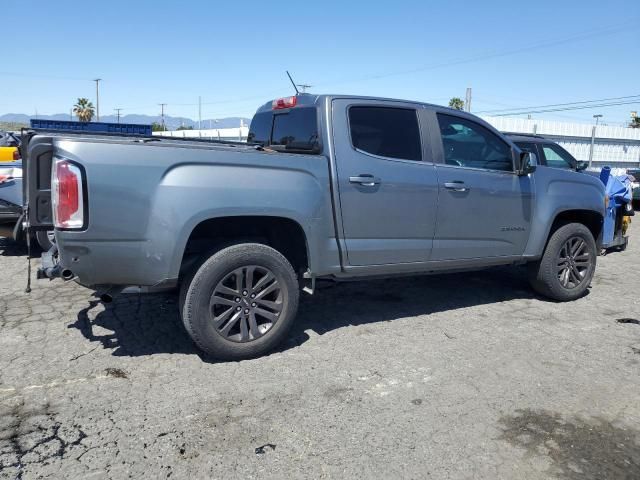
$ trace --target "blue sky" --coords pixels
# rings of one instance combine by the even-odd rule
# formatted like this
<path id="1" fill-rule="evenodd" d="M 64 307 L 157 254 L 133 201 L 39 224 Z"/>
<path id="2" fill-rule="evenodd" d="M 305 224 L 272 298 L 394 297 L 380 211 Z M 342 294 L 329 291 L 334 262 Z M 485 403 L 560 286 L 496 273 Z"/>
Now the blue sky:
<path id="1" fill-rule="evenodd" d="M 464 97 L 466 87 L 473 87 L 473 112 L 542 105 L 640 94 L 640 0 L 491 1 L 332 1 L 315 2 L 253 1 L 182 1 L 108 0 L 100 2 L 27 0 L 2 3 L 2 35 L 11 52 L 5 51 L 0 68 L 0 113 L 66 113 L 79 95 L 95 100 L 95 85 L 90 79 L 101 76 L 100 114 L 112 114 L 117 106 L 124 109 L 122 113 L 159 114 L 159 103 L 167 103 L 166 113 L 197 118 L 197 96 L 203 96 L 203 119 L 242 115 L 250 117 L 258 104 L 292 92 L 284 71 L 290 70 L 297 82 L 315 85 L 310 91 L 320 93 L 346 93 L 395 97 L 446 104 L 450 96 Z M 627 121 L 630 110 L 640 110 L 640 103 L 608 108 L 537 114 L 534 118 L 591 121 L 593 113 L 604 113 L 604 121 L 612 124 Z"/>

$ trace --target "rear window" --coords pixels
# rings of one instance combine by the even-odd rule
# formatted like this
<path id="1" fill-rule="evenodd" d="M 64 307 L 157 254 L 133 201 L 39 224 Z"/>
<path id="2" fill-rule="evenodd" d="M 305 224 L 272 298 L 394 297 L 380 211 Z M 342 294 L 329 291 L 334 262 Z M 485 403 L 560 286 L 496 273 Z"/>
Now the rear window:
<path id="1" fill-rule="evenodd" d="M 265 146 L 279 147 L 285 150 L 308 152 L 306 151 L 319 151 L 319 134 L 316 108 L 293 108 L 286 112 L 263 112 L 256 114 L 252 120 L 248 137 L 248 142 L 260 143 Z"/>
<path id="2" fill-rule="evenodd" d="M 272 112 L 257 113 L 251 121 L 250 128 L 247 139 L 248 142 L 258 143 L 264 145 L 269 145 L 270 140 L 273 116 Z"/>
<path id="3" fill-rule="evenodd" d="M 421 149 L 420 134 L 416 111 L 412 109 L 385 107 L 356 106 L 349 108 L 349 120 L 352 143 L 355 148 L 361 151 L 383 157 L 421 161 Z"/>

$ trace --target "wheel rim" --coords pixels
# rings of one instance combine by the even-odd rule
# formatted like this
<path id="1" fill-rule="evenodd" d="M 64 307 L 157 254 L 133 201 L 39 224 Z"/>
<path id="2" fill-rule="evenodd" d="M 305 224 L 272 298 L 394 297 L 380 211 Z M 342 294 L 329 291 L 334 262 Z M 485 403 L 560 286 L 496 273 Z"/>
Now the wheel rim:
<path id="1" fill-rule="evenodd" d="M 238 268 L 229 273 L 218 283 L 213 291 L 210 301 L 209 315 L 212 323 L 217 332 L 227 340 L 243 343 L 253 341 L 261 337 L 271 330 L 278 320 L 283 308 L 283 292 L 280 282 L 274 274 L 267 268 L 255 265 L 251 265 Z"/>
<path id="2" fill-rule="evenodd" d="M 558 280 L 564 288 L 571 289 L 578 287 L 584 282 L 592 263 L 592 255 L 588 250 L 586 241 L 580 237 L 571 237 L 565 242 L 558 255 L 557 262 L 557 270 Z"/>

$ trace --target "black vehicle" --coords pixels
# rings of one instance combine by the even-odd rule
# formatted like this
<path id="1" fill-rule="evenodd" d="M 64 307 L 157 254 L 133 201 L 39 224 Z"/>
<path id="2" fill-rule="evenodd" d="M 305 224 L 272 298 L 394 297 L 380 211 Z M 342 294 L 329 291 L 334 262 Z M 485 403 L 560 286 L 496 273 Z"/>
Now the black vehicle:
<path id="1" fill-rule="evenodd" d="M 633 169 L 628 169 L 627 174 L 633 177 L 633 181 L 632 186 L 633 189 L 632 193 L 633 199 L 633 206 L 636 211 L 640 211 L 640 168 L 635 168 Z"/>
<path id="2" fill-rule="evenodd" d="M 551 140 L 536 134 L 513 133 L 505 132 L 505 135 L 511 139 L 522 150 L 537 154 L 538 164 L 555 168 L 579 171 L 586 169 L 589 163 L 585 162 L 581 162 L 577 160 L 567 151 L 559 145 Z"/>

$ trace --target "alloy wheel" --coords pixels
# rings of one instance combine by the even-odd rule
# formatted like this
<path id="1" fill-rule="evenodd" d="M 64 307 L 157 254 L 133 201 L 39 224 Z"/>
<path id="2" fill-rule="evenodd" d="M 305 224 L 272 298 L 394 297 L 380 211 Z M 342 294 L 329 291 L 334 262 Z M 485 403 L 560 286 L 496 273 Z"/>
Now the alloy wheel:
<path id="1" fill-rule="evenodd" d="M 558 279 L 563 287 L 570 289 L 578 287 L 585 279 L 592 263 L 592 259 L 587 247 L 585 240 L 580 237 L 575 236 L 568 239 L 564 244 L 560 250 L 557 259 L 557 271 Z"/>
<path id="2" fill-rule="evenodd" d="M 253 341 L 261 337 L 271 330 L 281 315 L 283 308 L 283 290 L 279 281 L 272 271 L 265 267 L 254 265 L 248 265 L 236 269 L 227 274 L 216 286 L 211 296 L 209 308 L 210 318 L 217 332 L 226 339 L 235 342 L 248 342 Z"/>

